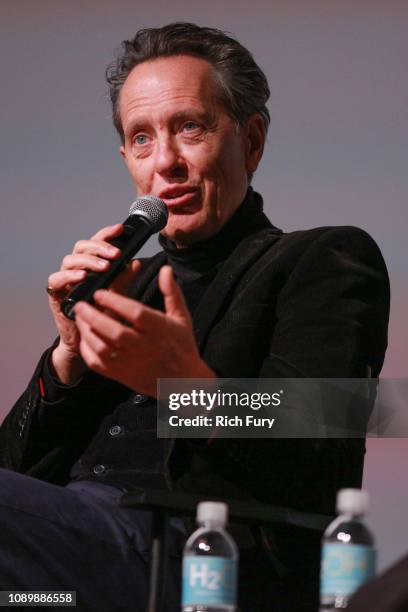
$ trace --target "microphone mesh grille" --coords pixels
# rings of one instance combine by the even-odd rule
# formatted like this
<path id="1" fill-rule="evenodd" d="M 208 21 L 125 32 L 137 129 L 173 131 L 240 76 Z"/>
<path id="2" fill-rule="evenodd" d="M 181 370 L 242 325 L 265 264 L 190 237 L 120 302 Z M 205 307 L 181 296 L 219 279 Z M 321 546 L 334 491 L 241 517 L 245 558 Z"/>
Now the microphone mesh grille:
<path id="1" fill-rule="evenodd" d="M 168 213 L 167 208 L 163 200 L 157 197 L 149 195 L 137 198 L 131 205 L 129 213 L 130 215 L 142 213 L 142 217 L 148 218 L 152 226 L 153 231 L 157 232 L 164 228 L 167 223 L 168 217 Z"/>

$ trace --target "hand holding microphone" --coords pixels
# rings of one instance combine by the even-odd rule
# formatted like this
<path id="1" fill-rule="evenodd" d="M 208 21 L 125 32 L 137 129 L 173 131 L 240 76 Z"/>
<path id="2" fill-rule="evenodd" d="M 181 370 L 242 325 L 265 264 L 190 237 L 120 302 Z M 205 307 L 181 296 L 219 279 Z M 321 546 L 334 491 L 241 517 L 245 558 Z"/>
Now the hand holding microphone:
<path id="1" fill-rule="evenodd" d="M 167 209 L 163 201 L 152 196 L 147 196 L 135 200 L 130 209 L 130 215 L 124 223 L 106 227 L 100 230 L 88 240 L 81 240 L 76 243 L 72 253 L 64 257 L 59 271 L 50 275 L 48 279 L 49 304 L 59 333 L 60 341 L 52 356 L 52 363 L 60 380 L 64 383 L 69 384 L 79 378 L 86 369 L 79 350 L 80 337 L 72 310 L 77 301 L 83 300 L 92 303 L 94 293 L 97 289 L 109 286 L 124 293 L 140 265 L 138 261 L 133 261 L 129 270 L 125 266 L 153 233 L 161 230 L 167 223 Z M 62 308 L 66 309 L 66 314 L 63 313 Z"/>
<path id="2" fill-rule="evenodd" d="M 70 319 L 75 320 L 74 306 L 79 301 L 93 302 L 93 295 L 96 290 L 109 287 L 113 281 L 131 259 L 141 248 L 152 234 L 157 232 L 164 228 L 167 222 L 168 216 L 167 208 L 162 200 L 153 196 L 146 196 L 135 200 L 130 209 L 130 214 L 123 224 L 124 230 L 119 236 L 108 242 L 121 251 L 105 271 L 94 271 L 89 274 L 87 279 L 74 288 L 64 300 L 61 305 L 62 312 Z"/>

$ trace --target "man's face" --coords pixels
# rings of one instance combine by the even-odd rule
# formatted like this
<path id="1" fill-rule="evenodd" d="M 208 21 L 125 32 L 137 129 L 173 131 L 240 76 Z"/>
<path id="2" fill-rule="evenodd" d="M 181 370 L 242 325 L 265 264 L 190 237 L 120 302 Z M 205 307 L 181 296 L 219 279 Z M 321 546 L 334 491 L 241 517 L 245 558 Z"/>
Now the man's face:
<path id="1" fill-rule="evenodd" d="M 253 139 L 247 125 L 239 129 L 217 98 L 218 91 L 213 68 L 205 59 L 181 55 L 147 61 L 135 67 L 126 79 L 120 95 L 119 108 L 125 139 L 124 146 L 120 149 L 136 187 L 138 196 L 150 194 L 162 198 L 168 208 L 169 220 L 163 234 L 182 247 L 205 239 L 217 233 L 242 202 L 248 186 L 247 173 L 256 170 L 259 155 L 254 166 Z"/>

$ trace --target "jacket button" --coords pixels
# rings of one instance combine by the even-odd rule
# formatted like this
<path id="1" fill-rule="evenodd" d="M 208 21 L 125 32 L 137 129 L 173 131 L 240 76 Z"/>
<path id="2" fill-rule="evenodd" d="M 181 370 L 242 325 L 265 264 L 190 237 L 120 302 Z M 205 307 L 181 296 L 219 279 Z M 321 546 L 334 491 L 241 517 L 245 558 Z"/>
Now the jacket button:
<path id="1" fill-rule="evenodd" d="M 93 469 L 94 474 L 98 475 L 104 473 L 106 469 L 104 465 L 100 464 L 98 464 L 94 466 Z"/>
<path id="2" fill-rule="evenodd" d="M 115 426 L 111 426 L 109 430 L 109 434 L 112 436 L 115 436 L 121 433 L 122 431 L 122 427 L 118 425 L 113 425 Z"/>
<path id="3" fill-rule="evenodd" d="M 146 402 L 148 399 L 148 397 L 144 395 L 140 394 L 135 394 L 133 398 L 133 403 L 136 404 L 140 404 Z"/>

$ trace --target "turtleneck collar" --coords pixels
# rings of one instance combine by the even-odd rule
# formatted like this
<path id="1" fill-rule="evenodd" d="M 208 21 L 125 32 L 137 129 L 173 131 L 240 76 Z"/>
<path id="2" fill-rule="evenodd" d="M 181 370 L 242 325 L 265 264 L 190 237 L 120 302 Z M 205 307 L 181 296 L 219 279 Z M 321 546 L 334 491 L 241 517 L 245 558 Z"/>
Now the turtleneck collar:
<path id="1" fill-rule="evenodd" d="M 227 258 L 241 239 L 261 227 L 269 226 L 273 227 L 263 213 L 263 202 L 261 196 L 249 187 L 245 198 L 239 207 L 217 234 L 204 241 L 195 243 L 185 248 L 178 248 L 175 242 L 159 234 L 159 242 L 166 254 L 169 262 L 173 269 L 177 280 L 182 283 L 192 282 L 204 276 L 215 274 L 223 261 Z"/>

